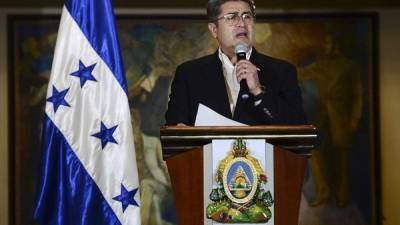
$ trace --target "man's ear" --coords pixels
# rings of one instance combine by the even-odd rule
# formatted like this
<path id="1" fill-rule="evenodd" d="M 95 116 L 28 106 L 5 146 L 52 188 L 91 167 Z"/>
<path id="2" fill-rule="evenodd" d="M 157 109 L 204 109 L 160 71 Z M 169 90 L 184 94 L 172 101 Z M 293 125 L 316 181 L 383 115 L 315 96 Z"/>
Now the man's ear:
<path id="1" fill-rule="evenodd" d="M 214 23 L 208 23 L 208 28 L 211 34 L 214 38 L 217 38 L 217 25 Z"/>

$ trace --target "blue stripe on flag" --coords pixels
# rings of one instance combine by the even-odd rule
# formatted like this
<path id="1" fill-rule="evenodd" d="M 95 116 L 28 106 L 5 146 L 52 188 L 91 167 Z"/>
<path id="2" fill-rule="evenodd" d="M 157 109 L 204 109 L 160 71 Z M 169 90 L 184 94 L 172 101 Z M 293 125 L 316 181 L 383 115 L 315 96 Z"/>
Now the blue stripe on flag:
<path id="1" fill-rule="evenodd" d="M 124 69 L 121 56 L 119 50 L 120 48 L 116 33 L 114 16 L 111 3 L 110 1 L 88 0 L 82 0 L 78 1 L 70 0 L 65 1 L 65 5 L 69 12 L 76 22 L 94 49 L 107 65 L 113 73 L 120 84 L 125 93 L 128 94 L 126 80 L 124 74 Z M 101 38 L 97 37 L 101 33 Z"/>
<path id="2" fill-rule="evenodd" d="M 35 216 L 41 224 L 50 224 L 65 225 L 78 224 L 113 225 L 121 224 L 117 217 L 104 198 L 98 187 L 79 160 L 61 132 L 50 119 L 46 114 L 44 121 L 43 143 L 44 155 L 42 165 L 42 171 L 45 171 L 41 178 L 39 185 L 40 188 L 36 206 Z"/>

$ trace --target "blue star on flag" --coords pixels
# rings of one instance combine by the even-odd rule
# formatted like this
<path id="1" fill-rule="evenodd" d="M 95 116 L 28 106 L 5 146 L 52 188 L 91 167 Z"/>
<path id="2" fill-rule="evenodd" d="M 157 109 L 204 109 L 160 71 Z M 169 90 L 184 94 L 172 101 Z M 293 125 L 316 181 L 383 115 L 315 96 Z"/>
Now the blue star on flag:
<path id="1" fill-rule="evenodd" d="M 108 129 L 102 121 L 101 124 L 100 132 L 93 134 L 92 136 L 96 137 L 100 139 L 101 139 L 102 147 L 103 150 L 104 148 L 107 144 L 109 142 L 113 143 L 118 144 L 116 140 L 114 139 L 113 134 L 118 126 L 119 125 L 116 125 Z"/>
<path id="2" fill-rule="evenodd" d="M 75 76 L 80 78 L 81 89 L 83 87 L 86 82 L 87 81 L 89 80 L 98 82 L 97 81 L 93 75 L 92 72 L 96 64 L 96 63 L 86 67 L 80 59 L 79 62 L 79 70 L 76 71 L 70 74 L 70 75 Z"/>
<path id="3" fill-rule="evenodd" d="M 54 85 L 53 86 L 53 93 L 51 97 L 47 98 L 47 101 L 53 103 L 54 114 L 55 112 L 56 114 L 57 109 L 62 105 L 69 107 L 71 107 L 70 106 L 66 100 L 64 99 L 69 90 L 69 88 L 66 89 L 60 92 L 58 91 Z"/>
<path id="4" fill-rule="evenodd" d="M 132 189 L 134 190 L 128 191 L 121 183 L 121 193 L 120 195 L 113 198 L 113 200 L 115 200 L 121 202 L 123 211 L 124 212 L 129 205 L 138 206 L 139 206 L 135 199 L 134 198 L 138 190 L 138 188 Z"/>

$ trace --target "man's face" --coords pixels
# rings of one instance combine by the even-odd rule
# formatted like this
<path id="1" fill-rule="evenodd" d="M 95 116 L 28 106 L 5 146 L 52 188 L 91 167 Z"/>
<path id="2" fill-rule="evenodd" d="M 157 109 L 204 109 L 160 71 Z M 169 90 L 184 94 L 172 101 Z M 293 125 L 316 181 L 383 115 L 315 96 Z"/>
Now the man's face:
<path id="1" fill-rule="evenodd" d="M 229 21 L 225 18 L 232 15 L 237 13 L 241 18 L 243 14 L 252 15 L 249 6 L 246 2 L 240 1 L 229 1 L 221 5 L 221 10 L 218 19 L 215 23 L 209 23 L 208 26 L 211 33 L 213 37 L 217 39 L 221 48 L 224 53 L 231 57 L 235 56 L 234 50 L 235 44 L 242 43 L 246 45 L 250 48 L 253 44 L 255 35 L 254 34 L 254 19 L 246 20 L 242 19 L 234 21 Z"/>

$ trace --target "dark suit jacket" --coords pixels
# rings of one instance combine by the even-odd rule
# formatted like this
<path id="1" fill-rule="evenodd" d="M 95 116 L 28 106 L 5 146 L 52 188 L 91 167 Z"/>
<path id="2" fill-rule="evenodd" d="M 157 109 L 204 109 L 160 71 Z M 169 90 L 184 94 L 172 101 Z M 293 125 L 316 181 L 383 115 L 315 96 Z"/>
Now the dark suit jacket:
<path id="1" fill-rule="evenodd" d="M 265 88 L 265 93 L 260 104 L 254 107 L 254 99 L 242 100 L 239 96 L 233 115 L 230 110 L 229 102 L 223 73 L 222 64 L 218 56 L 218 52 L 204 57 L 186 62 L 177 67 L 175 77 L 172 83 L 170 97 L 166 114 L 166 125 L 174 125 L 178 123 L 183 123 L 187 125 L 194 125 L 196 115 L 199 103 L 205 105 L 224 116 L 249 125 L 288 124 L 302 124 L 306 123 L 305 114 L 303 109 L 301 93 L 298 85 L 296 68 L 287 62 L 270 57 L 259 53 L 254 49 L 249 60 L 261 70 L 258 72 L 260 82 Z"/>

